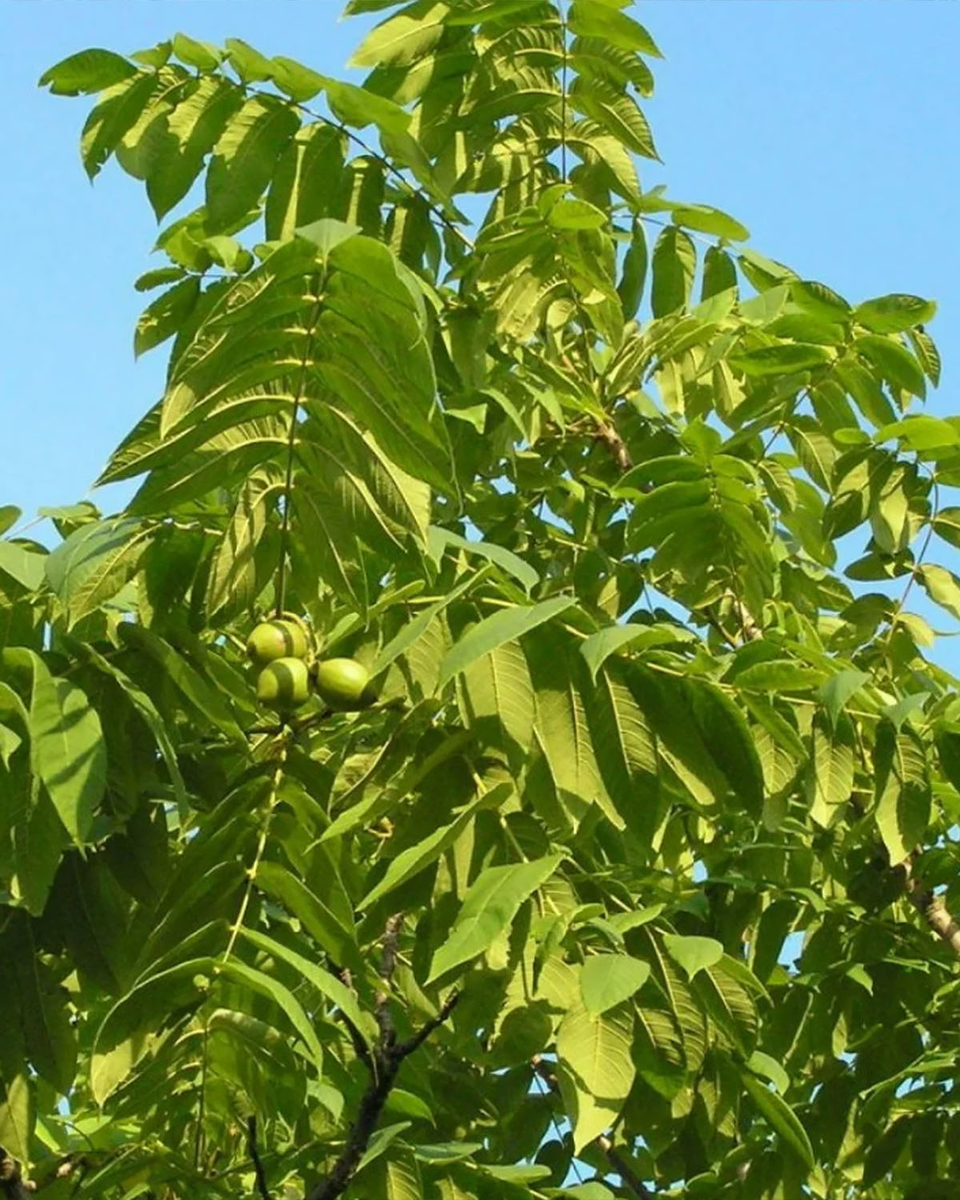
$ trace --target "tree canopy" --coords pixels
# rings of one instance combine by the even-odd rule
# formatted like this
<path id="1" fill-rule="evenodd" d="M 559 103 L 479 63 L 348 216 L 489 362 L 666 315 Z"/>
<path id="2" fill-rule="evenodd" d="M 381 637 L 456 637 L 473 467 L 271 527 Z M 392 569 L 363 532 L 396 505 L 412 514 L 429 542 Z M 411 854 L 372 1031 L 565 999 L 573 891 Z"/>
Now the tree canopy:
<path id="1" fill-rule="evenodd" d="M 935 559 L 960 543 L 960 422 L 919 409 L 940 371 L 929 299 L 901 293 L 851 301 L 752 249 L 738 219 L 642 186 L 637 160 L 658 158 L 643 110 L 659 48 L 623 0 L 354 0 L 347 13 L 384 13 L 352 58 L 369 72 L 360 87 L 233 39 L 215 47 L 183 35 L 129 55 L 88 48 L 51 67 L 40 80 L 54 95 L 92 97 L 80 144 L 91 179 L 112 159 L 143 186 L 161 227 L 134 348 L 169 348 L 165 391 L 111 455 L 99 482 L 139 481 L 123 512 L 105 516 L 90 502 L 45 511 L 61 539 L 52 549 L 30 538 L 15 507 L 0 509 L 0 1175 L 0 1195 L 57 1199 L 508 1200 L 646 1198 L 950 1200 L 960 1196 L 960 926 L 960 712 L 955 679 L 930 656 L 937 634 L 909 605 L 920 594 L 960 618 L 960 579 Z M 245 647 L 252 627 L 275 618 L 300 676 L 272 678 L 274 709 Z"/>

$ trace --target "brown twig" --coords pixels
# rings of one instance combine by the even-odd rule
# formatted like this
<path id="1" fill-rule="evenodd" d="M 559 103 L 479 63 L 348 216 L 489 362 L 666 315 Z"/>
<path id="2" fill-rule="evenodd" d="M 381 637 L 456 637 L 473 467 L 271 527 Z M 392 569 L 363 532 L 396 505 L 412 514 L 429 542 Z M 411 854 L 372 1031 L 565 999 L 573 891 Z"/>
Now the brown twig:
<path id="1" fill-rule="evenodd" d="M 385 982 L 389 983 L 393 976 L 396 966 L 399 933 L 403 917 L 402 913 L 397 913 L 390 917 L 386 924 L 382 945 L 381 965 L 379 971 L 380 976 Z"/>
<path id="2" fill-rule="evenodd" d="M 32 1194 L 35 1188 L 30 1186 L 22 1177 L 19 1165 L 1 1145 L 0 1147 L 0 1194 L 7 1200 L 32 1200 Z"/>
<path id="3" fill-rule="evenodd" d="M 595 436 L 597 440 L 603 443 L 608 449 L 616 465 L 621 473 L 625 473 L 633 467 L 633 460 L 625 443 L 612 423 L 598 422 Z"/>
<path id="4" fill-rule="evenodd" d="M 437 1028 L 446 1021 L 459 999 L 459 993 L 453 992 L 444 1002 L 436 1016 L 430 1019 L 409 1039 L 398 1043 L 389 1006 L 389 986 L 396 968 L 402 914 L 395 914 L 387 921 L 381 945 L 381 960 L 378 973 L 385 986 L 377 993 L 375 1003 L 376 1018 L 380 1033 L 376 1046 L 371 1051 L 350 1019 L 343 1016 L 358 1056 L 370 1072 L 371 1081 L 361 1100 L 343 1149 L 326 1178 L 307 1194 L 306 1200 L 337 1200 L 351 1183 L 392 1089 L 403 1061 L 418 1049 Z M 341 971 L 341 979 L 349 986 L 349 972 Z"/>
<path id="5" fill-rule="evenodd" d="M 371 1072 L 375 1073 L 375 1067 L 367 1044 L 360 1031 L 354 1023 L 342 1010 L 338 1010 L 338 1015 L 348 1030 L 354 1050 L 357 1056 Z M 332 971 L 349 990 L 353 990 L 352 974 L 349 968 L 342 968 L 331 962 L 330 967 Z"/>
<path id="6" fill-rule="evenodd" d="M 913 863 L 916 856 L 916 852 L 901 864 L 906 874 L 905 888 L 909 899 L 933 932 L 941 938 L 956 957 L 960 960 L 960 926 L 947 909 L 942 899 L 912 873 Z"/>
<path id="7" fill-rule="evenodd" d="M 642 1200 L 652 1200 L 653 1194 L 618 1152 L 611 1141 L 604 1135 L 600 1135 L 597 1139 L 597 1144 L 604 1153 L 614 1171 L 619 1174 L 624 1183 Z"/>
<path id="8" fill-rule="evenodd" d="M 264 1168 L 259 1153 L 257 1142 L 257 1119 L 255 1115 L 250 1115 L 247 1120 L 247 1128 L 249 1152 L 254 1165 L 257 1187 L 262 1200 L 271 1200 Z"/>
<path id="9" fill-rule="evenodd" d="M 728 600 L 740 625 L 741 641 L 744 643 L 763 638 L 763 631 L 757 624 L 751 613 L 732 587 L 724 591 L 722 598 Z M 731 576 L 734 574 L 731 563 Z"/>
<path id="10" fill-rule="evenodd" d="M 376 1073 L 361 1100 L 357 1115 L 347 1137 L 347 1142 L 327 1178 L 307 1195 L 306 1200 L 333 1200 L 342 1195 L 351 1182 L 372 1135 L 394 1084 L 402 1062 L 449 1016 L 459 997 L 455 992 L 445 1003 L 437 1016 L 422 1027 L 414 1037 L 405 1042 L 386 1046 L 379 1044 L 375 1054 Z"/>
<path id="11" fill-rule="evenodd" d="M 406 1041 L 398 1044 L 395 1049 L 403 1059 L 418 1049 L 427 1039 L 433 1031 L 446 1021 L 459 999 L 459 993 L 453 992 L 444 1003 L 436 1016 L 427 1021 L 415 1035 Z"/>
<path id="12" fill-rule="evenodd" d="M 388 1048 L 394 1046 L 396 1035 L 389 1006 L 389 993 L 387 989 L 391 983 L 396 964 L 399 933 L 402 922 L 402 914 L 398 913 L 391 916 L 387 921 L 381 945 L 382 949 L 379 975 L 387 987 L 377 992 L 375 1000 L 375 1014 L 380 1033 L 382 1047 Z"/>
<path id="13" fill-rule="evenodd" d="M 613 1169 L 640 1200 L 653 1200 L 654 1195 L 616 1149 L 612 1141 L 602 1133 L 596 1140 L 596 1145 L 604 1153 Z M 557 1077 L 540 1055 L 535 1055 L 531 1060 L 531 1064 L 537 1076 L 545 1081 L 552 1092 L 559 1092 L 559 1083 Z"/>

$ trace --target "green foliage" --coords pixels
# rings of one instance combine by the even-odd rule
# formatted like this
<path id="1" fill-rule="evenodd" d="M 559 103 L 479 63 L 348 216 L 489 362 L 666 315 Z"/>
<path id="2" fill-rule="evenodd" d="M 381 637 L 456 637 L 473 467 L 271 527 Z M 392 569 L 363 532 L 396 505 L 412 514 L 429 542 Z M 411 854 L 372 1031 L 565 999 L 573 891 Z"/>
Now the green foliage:
<path id="1" fill-rule="evenodd" d="M 936 551 L 960 545 L 960 423 L 914 410 L 941 373 L 928 299 L 896 293 L 855 304 L 746 246 L 747 230 L 726 212 L 643 190 L 635 159 L 657 157 L 643 110 L 659 49 L 621 0 L 352 0 L 347 11 L 384 14 L 354 56 L 367 80 L 350 86 L 236 40 L 212 47 L 183 35 L 132 56 L 83 50 L 43 74 L 52 93 L 95 97 L 81 137 L 84 167 L 94 177 L 110 159 L 145 186 L 165 263 L 135 284 L 155 294 L 136 328 L 136 351 L 169 346 L 165 391 L 112 454 L 100 482 L 139 481 L 126 512 L 106 517 L 88 504 L 50 512 L 61 540 L 50 552 L 0 508 L 0 940 L 8 975 L 0 999 L 0 1146 L 59 1197 L 349 1196 L 409 1200 L 675 1195 L 752 1200 L 955 1196 L 960 1185 L 957 1008 L 960 721 L 955 680 L 928 657 L 936 635 L 907 604 L 919 595 L 960 616 L 960 582 Z M 256 623 L 293 614 L 307 626 L 298 710 L 263 713 L 245 647 Z M 305 657 L 348 661 L 363 702 L 330 711 L 308 685 Z"/>

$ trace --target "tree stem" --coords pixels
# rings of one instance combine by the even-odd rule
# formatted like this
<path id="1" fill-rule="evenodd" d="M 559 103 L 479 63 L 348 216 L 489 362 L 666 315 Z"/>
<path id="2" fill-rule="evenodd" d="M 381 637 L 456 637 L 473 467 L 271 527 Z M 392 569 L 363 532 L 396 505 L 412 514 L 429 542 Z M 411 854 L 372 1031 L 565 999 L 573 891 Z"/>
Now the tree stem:
<path id="1" fill-rule="evenodd" d="M 403 1060 L 413 1054 L 449 1016 L 460 996 L 452 991 L 438 1013 L 405 1042 L 397 1042 L 392 1025 L 380 1023 L 380 1041 L 372 1057 L 364 1057 L 372 1077 L 347 1136 L 347 1142 L 329 1175 L 306 1195 L 306 1200 L 334 1200 L 346 1191 L 355 1174 L 395 1082 Z M 400 917 L 391 917 L 384 936 L 384 960 L 389 952 L 390 937 L 396 939 L 396 932 L 400 926 Z"/>

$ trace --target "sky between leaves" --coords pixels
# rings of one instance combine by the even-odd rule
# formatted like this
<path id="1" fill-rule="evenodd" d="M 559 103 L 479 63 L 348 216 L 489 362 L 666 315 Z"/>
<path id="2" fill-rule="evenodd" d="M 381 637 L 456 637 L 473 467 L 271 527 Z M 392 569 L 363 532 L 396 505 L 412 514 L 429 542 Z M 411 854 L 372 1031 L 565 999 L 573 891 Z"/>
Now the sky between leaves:
<path id="1" fill-rule="evenodd" d="M 646 108 L 663 164 L 645 164 L 644 187 L 666 182 L 670 196 L 723 208 L 749 227 L 754 247 L 855 301 L 896 290 L 934 297 L 941 307 L 932 329 L 944 359 L 943 379 L 927 410 L 940 416 L 960 414 L 960 245 L 955 234 L 956 195 L 960 181 L 960 79 L 954 56 L 960 41 L 960 5 L 939 0 L 894 0 L 866 5 L 856 0 L 644 0 L 633 8 L 664 51 L 665 61 L 655 64 L 657 92 Z M 325 73 L 361 79 L 344 65 L 375 17 L 340 20 L 341 0 L 185 0 L 102 2 L 94 0 L 0 0 L 0 42 L 6 51 L 0 89 L 0 134 L 6 181 L 0 200 L 5 259 L 0 288 L 4 324 L 0 454 L 1 503 L 17 503 L 29 519 L 39 506 L 71 503 L 86 496 L 108 453 L 161 392 L 165 349 L 133 362 L 132 329 L 147 299 L 132 290 L 132 281 L 149 266 L 156 225 L 140 188 L 112 163 L 90 187 L 79 164 L 78 143 L 86 102 L 53 97 L 35 87 L 42 70 L 71 53 L 96 44 L 122 53 L 155 44 L 178 30 L 214 43 L 238 36 L 268 55 L 288 54 Z M 132 489 L 122 484 L 93 496 L 106 512 L 121 506 Z M 947 639 L 936 654 L 953 671 L 960 671 L 960 641 Z M 926 609 L 935 629 L 951 631 L 946 613 Z"/>

